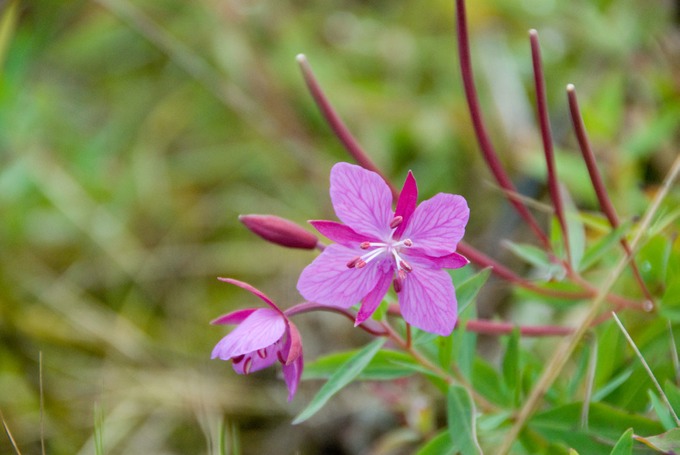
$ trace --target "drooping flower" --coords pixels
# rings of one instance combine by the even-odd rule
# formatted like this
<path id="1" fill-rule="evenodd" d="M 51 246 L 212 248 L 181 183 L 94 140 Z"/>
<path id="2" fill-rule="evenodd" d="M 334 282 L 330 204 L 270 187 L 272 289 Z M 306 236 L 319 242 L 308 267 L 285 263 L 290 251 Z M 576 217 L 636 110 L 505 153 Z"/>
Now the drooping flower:
<path id="1" fill-rule="evenodd" d="M 231 360 L 235 371 L 239 374 L 246 374 L 263 369 L 278 361 L 282 364 L 283 376 L 289 392 L 288 401 L 292 400 L 298 387 L 303 368 L 303 361 L 301 337 L 296 327 L 276 304 L 262 292 L 248 284 L 237 280 L 220 278 L 220 280 L 233 284 L 247 290 L 265 302 L 270 307 L 266 308 L 237 310 L 213 320 L 211 324 L 238 324 L 236 328 L 221 340 L 213 349 L 211 358 L 218 358 L 224 360 Z"/>
<path id="2" fill-rule="evenodd" d="M 402 315 L 409 324 L 432 333 L 447 335 L 453 330 L 457 317 L 457 302 L 451 276 L 442 269 L 463 267 L 469 261 L 455 251 L 458 243 L 462 239 L 469 216 L 469 209 L 464 198 L 458 195 L 440 193 L 417 206 L 417 184 L 410 171 L 393 211 L 391 193 L 385 181 L 378 174 L 347 163 L 337 163 L 331 170 L 330 194 L 336 215 L 343 223 L 331 221 L 311 221 L 312 225 L 322 234 L 335 242 L 324 250 L 301 274 L 297 287 L 303 298 L 322 304 L 347 308 L 361 301 L 356 320 L 357 326 L 373 314 L 392 284 L 397 294 Z"/>

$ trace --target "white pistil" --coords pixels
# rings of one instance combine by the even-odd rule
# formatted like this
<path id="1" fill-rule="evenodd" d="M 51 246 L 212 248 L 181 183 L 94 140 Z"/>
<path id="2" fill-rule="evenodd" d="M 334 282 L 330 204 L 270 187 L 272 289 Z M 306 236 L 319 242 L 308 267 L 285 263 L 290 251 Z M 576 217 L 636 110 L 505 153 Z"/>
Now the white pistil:
<path id="1" fill-rule="evenodd" d="M 375 249 L 361 256 L 356 257 L 347 262 L 346 266 L 349 268 L 355 268 L 360 269 L 364 267 L 371 261 L 385 253 L 391 254 L 394 259 L 397 271 L 399 275 L 398 280 L 403 280 L 408 272 L 413 270 L 410 264 L 403 259 L 400 255 L 401 248 L 413 246 L 413 242 L 409 239 L 405 239 L 393 243 L 389 242 L 374 242 L 364 241 L 359 244 L 360 249 L 365 250 L 374 247 Z M 401 282 L 394 287 L 401 289 Z M 402 220 L 397 220 L 397 226 Z"/>

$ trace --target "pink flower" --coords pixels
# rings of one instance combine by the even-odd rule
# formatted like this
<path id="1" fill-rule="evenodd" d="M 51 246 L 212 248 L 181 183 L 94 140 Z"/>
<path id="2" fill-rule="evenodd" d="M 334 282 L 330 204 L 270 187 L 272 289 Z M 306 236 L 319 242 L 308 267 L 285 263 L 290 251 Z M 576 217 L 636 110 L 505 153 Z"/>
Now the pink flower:
<path id="1" fill-rule="evenodd" d="M 296 327 L 273 301 L 263 293 L 250 285 L 233 279 L 220 278 L 220 280 L 233 284 L 247 290 L 268 304 L 270 308 L 250 309 L 238 310 L 215 319 L 211 324 L 238 324 L 236 328 L 221 340 L 213 349 L 211 359 L 232 360 L 234 370 L 239 374 L 246 374 L 266 368 L 278 360 L 283 366 L 283 375 L 289 391 L 289 402 L 293 398 L 297 389 L 303 369 L 302 345 L 300 335 Z"/>
<path id="2" fill-rule="evenodd" d="M 406 322 L 426 331 L 442 335 L 451 334 L 457 318 L 457 304 L 454 287 L 450 275 L 442 269 L 463 267 L 469 261 L 454 250 L 463 236 L 469 216 L 467 204 L 463 196 L 441 193 L 417 206 L 417 184 L 410 171 L 393 212 L 391 193 L 386 183 L 378 174 L 347 163 L 338 163 L 331 170 L 330 196 L 337 216 L 344 224 L 332 221 L 310 221 L 320 233 L 337 243 L 328 246 L 302 273 L 296 286 L 305 299 L 322 304 L 347 308 L 361 301 L 361 306 L 356 318 L 357 325 L 369 318 L 383 299 L 392 283 L 397 294 L 402 314 Z"/>

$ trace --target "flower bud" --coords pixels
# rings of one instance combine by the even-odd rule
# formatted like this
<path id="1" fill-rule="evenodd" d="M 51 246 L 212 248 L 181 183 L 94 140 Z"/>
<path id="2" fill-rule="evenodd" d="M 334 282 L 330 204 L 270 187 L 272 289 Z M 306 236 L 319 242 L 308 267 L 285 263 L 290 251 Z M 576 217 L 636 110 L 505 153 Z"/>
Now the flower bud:
<path id="1" fill-rule="evenodd" d="M 318 243 L 317 237 L 291 221 L 272 215 L 252 215 L 240 215 L 239 219 L 249 230 L 268 241 L 285 247 L 305 249 L 314 249 Z"/>

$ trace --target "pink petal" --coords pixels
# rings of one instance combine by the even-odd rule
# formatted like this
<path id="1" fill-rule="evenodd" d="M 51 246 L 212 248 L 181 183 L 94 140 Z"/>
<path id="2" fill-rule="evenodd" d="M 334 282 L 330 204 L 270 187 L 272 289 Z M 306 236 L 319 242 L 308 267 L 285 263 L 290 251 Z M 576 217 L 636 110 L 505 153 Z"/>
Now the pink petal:
<path id="1" fill-rule="evenodd" d="M 261 370 L 270 366 L 278 360 L 278 354 L 277 356 L 278 349 L 277 345 L 273 345 L 248 354 L 237 362 L 233 360 L 232 365 L 235 372 L 239 374 L 247 374 Z"/>
<path id="2" fill-rule="evenodd" d="M 247 354 L 269 346 L 277 342 L 283 335 L 287 327 L 286 319 L 278 311 L 268 308 L 262 308 L 255 311 L 242 322 L 230 333 L 221 340 L 213 349 L 211 358 L 219 358 L 224 360 L 228 360 L 234 357 Z"/>
<path id="3" fill-rule="evenodd" d="M 439 193 L 430 199 L 424 201 L 417 207 L 401 238 L 410 238 L 413 243 L 413 249 L 427 255 L 437 257 L 446 255 L 454 251 L 458 243 L 462 239 L 469 216 L 469 209 L 465 200 L 462 196 L 443 193 Z"/>
<path id="4" fill-rule="evenodd" d="M 297 328 L 293 323 L 289 321 L 289 328 L 287 340 L 286 345 L 282 351 L 284 358 L 284 364 L 287 365 L 296 360 L 302 353 L 302 345 L 301 336 Z"/>
<path id="5" fill-rule="evenodd" d="M 260 215 L 252 214 L 250 215 L 240 215 L 238 218 L 249 230 L 262 238 L 272 243 L 291 248 L 310 249 L 314 249 L 318 242 L 316 236 L 310 233 L 292 221 L 273 215 Z"/>
<path id="6" fill-rule="evenodd" d="M 301 273 L 297 286 L 298 291 L 306 300 L 322 304 L 347 308 L 357 303 L 374 288 L 379 279 L 380 269 L 380 260 L 371 261 L 363 268 L 348 268 L 346 264 L 366 251 L 359 249 L 353 249 L 337 244 L 332 244 L 325 248 L 323 252 L 309 265 Z"/>
<path id="7" fill-rule="evenodd" d="M 348 226 L 334 221 L 317 220 L 313 220 L 309 223 L 323 235 L 334 242 L 350 247 L 352 246 L 357 247 L 361 242 L 366 241 L 376 240 L 378 239 L 369 238 L 365 235 L 358 234 Z"/>
<path id="8" fill-rule="evenodd" d="M 470 261 L 465 257 L 455 252 L 439 257 L 433 257 L 420 254 L 416 251 L 409 251 L 409 257 L 417 257 L 419 261 L 427 263 L 427 267 L 437 269 L 445 268 L 446 269 L 457 269 L 466 266 Z"/>
<path id="9" fill-rule="evenodd" d="M 301 354 L 297 359 L 288 365 L 284 365 L 282 369 L 285 382 L 289 391 L 288 401 L 292 400 L 297 390 L 300 380 L 302 374 L 304 361 Z"/>
<path id="10" fill-rule="evenodd" d="M 445 336 L 450 334 L 455 326 L 457 318 L 457 302 L 451 278 L 448 273 L 442 270 L 429 269 L 421 264 L 413 264 L 413 271 L 409 273 L 403 283 L 402 290 L 398 295 L 401 312 L 406 322 L 425 331 Z"/>
<path id="11" fill-rule="evenodd" d="M 366 295 L 362 301 L 360 309 L 356 317 L 355 326 L 357 326 L 362 323 L 371 316 L 379 305 L 386 294 L 390 286 L 394 274 L 390 271 L 390 273 L 383 273 L 379 278 L 379 280 L 375 287 Z"/>
<path id="12" fill-rule="evenodd" d="M 210 322 L 210 324 L 214 325 L 237 324 L 241 323 L 257 309 L 241 309 L 243 310 L 238 310 L 219 317 Z"/>
<path id="13" fill-rule="evenodd" d="M 400 216 L 403 218 L 402 222 L 395 231 L 393 238 L 400 239 L 403 232 L 408 224 L 408 221 L 416 208 L 418 195 L 417 183 L 411 171 L 409 171 L 400 194 L 396 207 L 394 217 Z"/>
<path id="14" fill-rule="evenodd" d="M 237 280 L 229 278 L 225 278 L 219 277 L 218 280 L 235 285 L 250 292 L 262 300 L 266 303 L 273 309 L 277 311 L 281 314 L 284 314 L 277 305 L 266 295 L 262 292 L 251 285 L 247 283 Z"/>
<path id="15" fill-rule="evenodd" d="M 338 163 L 331 169 L 331 178 L 330 195 L 336 215 L 344 223 L 358 233 L 384 239 L 388 237 L 391 230 L 389 225 L 393 217 L 391 192 L 387 184 L 378 174 L 348 163 Z"/>

